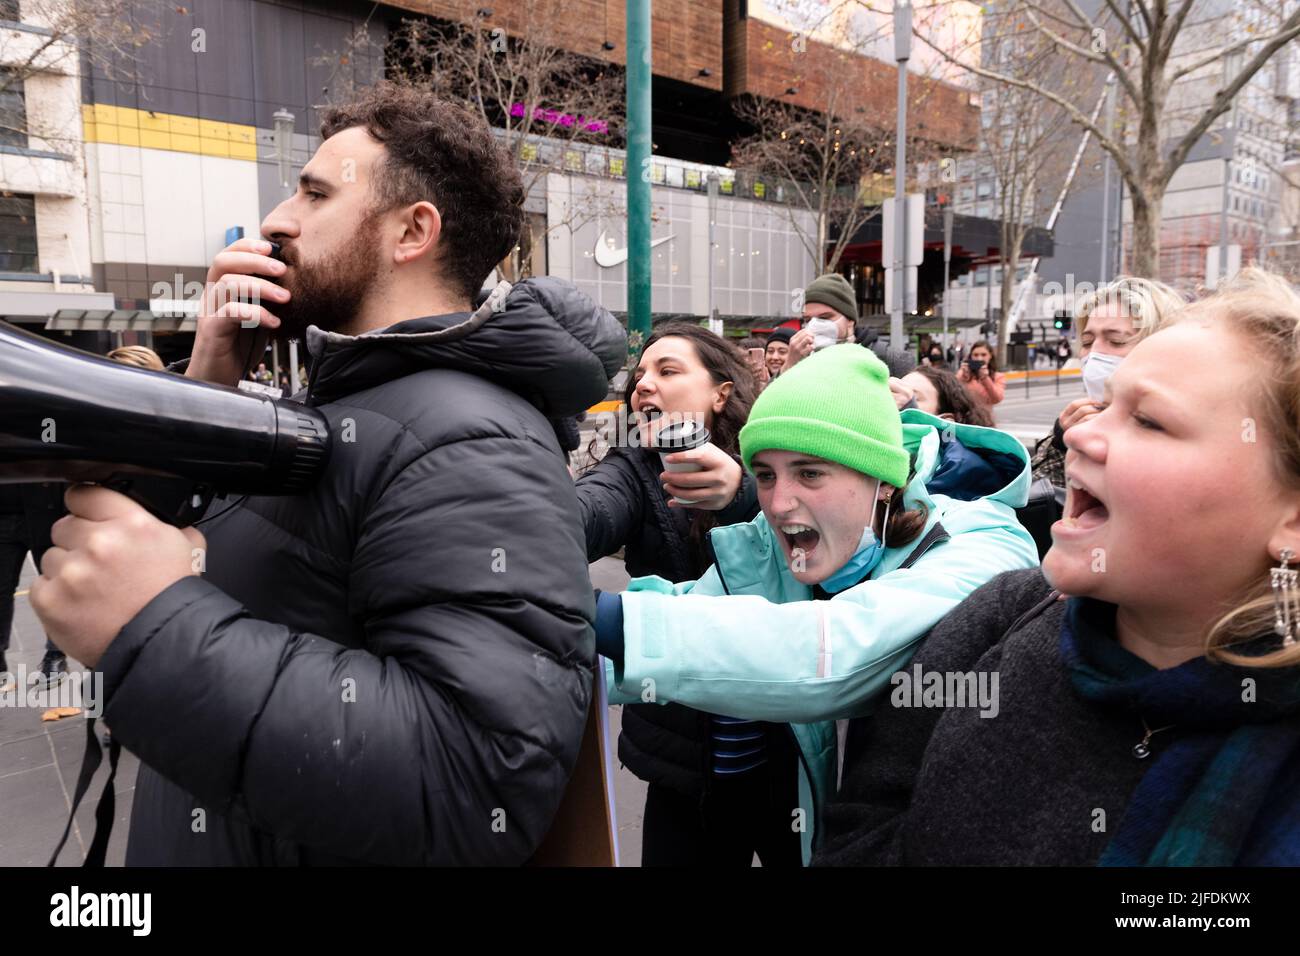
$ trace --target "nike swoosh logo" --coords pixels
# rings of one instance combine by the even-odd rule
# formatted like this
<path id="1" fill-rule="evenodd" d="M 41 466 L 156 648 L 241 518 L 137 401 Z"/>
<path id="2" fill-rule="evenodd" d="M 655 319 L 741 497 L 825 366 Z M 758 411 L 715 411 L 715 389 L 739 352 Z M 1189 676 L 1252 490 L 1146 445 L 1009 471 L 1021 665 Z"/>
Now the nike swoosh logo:
<path id="1" fill-rule="evenodd" d="M 594 256 L 597 265 L 603 268 L 610 268 L 621 264 L 627 260 L 629 253 L 627 248 L 618 249 L 614 247 L 612 238 L 608 237 L 606 231 L 602 230 L 595 243 Z M 651 241 L 651 248 L 674 239 L 675 233 L 666 237 Z"/>

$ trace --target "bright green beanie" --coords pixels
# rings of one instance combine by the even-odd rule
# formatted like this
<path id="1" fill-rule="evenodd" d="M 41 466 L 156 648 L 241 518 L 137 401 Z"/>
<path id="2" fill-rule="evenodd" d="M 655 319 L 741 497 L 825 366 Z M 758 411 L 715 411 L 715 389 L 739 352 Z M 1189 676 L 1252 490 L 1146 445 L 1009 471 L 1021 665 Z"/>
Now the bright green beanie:
<path id="1" fill-rule="evenodd" d="M 739 436 L 744 465 L 752 470 L 752 456 L 764 450 L 796 451 L 832 461 L 900 488 L 907 483 L 910 461 L 903 446 L 900 416 L 888 384 L 888 368 L 871 350 L 853 343 L 830 346 L 806 358 L 771 382 L 758 397 Z"/>

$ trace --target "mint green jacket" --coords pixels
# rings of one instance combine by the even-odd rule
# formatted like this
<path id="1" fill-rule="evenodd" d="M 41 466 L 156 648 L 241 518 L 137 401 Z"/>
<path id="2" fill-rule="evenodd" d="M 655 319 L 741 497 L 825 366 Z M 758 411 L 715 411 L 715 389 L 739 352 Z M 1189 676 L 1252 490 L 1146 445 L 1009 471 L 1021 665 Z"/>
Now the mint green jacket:
<path id="1" fill-rule="evenodd" d="M 1037 551 L 1031 536 L 1018 522 L 1014 510 L 1026 503 L 1030 481 L 1028 456 L 1018 439 L 998 430 L 952 423 L 916 410 L 902 412 L 904 445 L 916 464 L 913 478 L 903 492 L 906 507 L 928 507 L 927 533 L 939 521 L 951 537 L 931 547 L 910 568 L 900 568 L 921 538 L 897 548 L 888 547 L 869 578 L 827 600 L 813 601 L 811 588 L 793 578 L 772 528 L 761 513 L 749 523 L 719 527 L 709 532 L 716 563 L 697 581 L 675 584 L 654 575 L 633 580 L 623 595 L 624 661 L 620 670 L 607 663 L 611 703 L 675 702 L 708 712 L 748 719 L 790 723 L 801 752 L 800 807 L 809 809 L 802 827 L 805 864 L 811 854 L 816 814 L 834 790 L 838 763 L 835 720 L 866 715 L 894 672 L 906 665 L 921 638 L 965 597 L 999 573 L 1037 566 Z M 993 494 L 968 502 L 928 493 L 925 486 L 940 463 L 940 430 L 952 429 L 961 444 L 1011 454 L 1023 464 L 1018 476 Z"/>

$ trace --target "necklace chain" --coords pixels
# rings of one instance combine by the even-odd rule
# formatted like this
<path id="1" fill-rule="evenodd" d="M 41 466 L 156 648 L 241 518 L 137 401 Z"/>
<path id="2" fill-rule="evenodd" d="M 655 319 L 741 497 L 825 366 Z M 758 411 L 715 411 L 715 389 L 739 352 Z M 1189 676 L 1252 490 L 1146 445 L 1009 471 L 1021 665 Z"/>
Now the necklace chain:
<path id="1" fill-rule="evenodd" d="M 1173 728 L 1175 725 L 1172 724 L 1154 729 L 1150 728 L 1143 717 L 1140 716 L 1144 732 L 1144 736 L 1138 743 L 1133 746 L 1132 751 L 1133 756 L 1138 759 L 1146 759 L 1151 753 L 1149 743 L 1152 737 L 1156 734 Z"/>

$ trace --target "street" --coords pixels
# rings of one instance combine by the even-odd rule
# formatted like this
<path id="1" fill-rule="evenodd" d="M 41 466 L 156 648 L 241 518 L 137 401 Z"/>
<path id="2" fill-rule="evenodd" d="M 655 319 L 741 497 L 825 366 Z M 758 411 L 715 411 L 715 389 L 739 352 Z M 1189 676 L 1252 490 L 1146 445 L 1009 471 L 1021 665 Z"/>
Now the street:
<path id="1" fill-rule="evenodd" d="M 996 426 L 1020 439 L 1031 451 L 1037 441 L 1051 432 L 1054 422 L 1066 404 L 1085 395 L 1082 382 L 1077 375 L 1070 378 L 1061 378 L 1058 393 L 1054 377 L 1032 380 L 1027 398 L 1025 382 L 1011 382 L 1007 384 L 1004 401 L 993 408 Z"/>

